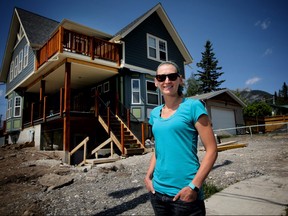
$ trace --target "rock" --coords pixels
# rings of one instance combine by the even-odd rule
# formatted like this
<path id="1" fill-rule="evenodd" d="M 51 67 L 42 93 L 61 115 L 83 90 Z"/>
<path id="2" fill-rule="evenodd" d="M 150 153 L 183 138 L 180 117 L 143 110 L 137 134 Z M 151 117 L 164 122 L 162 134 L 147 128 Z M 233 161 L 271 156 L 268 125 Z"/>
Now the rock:
<path id="1" fill-rule="evenodd" d="M 62 176 L 52 173 L 51 173 L 43 176 L 38 179 L 38 183 L 41 184 L 41 185 L 49 188 L 49 190 L 51 190 L 59 188 L 72 184 L 74 180 L 74 178 L 70 176 Z"/>

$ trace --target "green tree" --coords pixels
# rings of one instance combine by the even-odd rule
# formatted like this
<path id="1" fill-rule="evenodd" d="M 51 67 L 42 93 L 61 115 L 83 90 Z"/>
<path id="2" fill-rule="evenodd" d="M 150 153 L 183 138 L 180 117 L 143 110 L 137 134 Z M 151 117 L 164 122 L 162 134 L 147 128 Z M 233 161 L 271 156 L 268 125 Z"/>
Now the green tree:
<path id="1" fill-rule="evenodd" d="M 220 89 L 221 88 L 217 88 L 226 80 L 218 80 L 220 76 L 224 74 L 224 72 L 219 72 L 219 70 L 223 70 L 221 69 L 223 68 L 218 66 L 218 61 L 215 56 L 215 53 L 213 52 L 212 43 L 208 40 L 205 45 L 205 50 L 202 54 L 202 59 L 198 64 L 197 62 L 196 66 L 200 68 L 203 70 L 197 70 L 198 74 L 195 74 L 195 76 L 199 77 L 198 80 L 200 82 L 200 86 L 203 92 L 205 93 L 215 91 Z"/>
<path id="2" fill-rule="evenodd" d="M 186 81 L 185 85 L 186 89 L 186 93 L 185 95 L 186 97 L 193 96 L 199 94 L 203 93 L 202 92 L 201 87 L 200 89 L 200 84 L 198 80 L 197 81 L 192 73 L 191 75 Z"/>
<path id="3" fill-rule="evenodd" d="M 287 98 L 288 91 L 287 86 L 285 81 L 282 87 L 282 92 L 284 100 L 288 99 Z"/>
<path id="4" fill-rule="evenodd" d="M 267 104 L 264 102 L 255 102 L 253 103 L 248 105 L 243 109 L 243 113 L 245 117 L 260 117 L 271 116 L 272 112 L 272 108 Z"/>

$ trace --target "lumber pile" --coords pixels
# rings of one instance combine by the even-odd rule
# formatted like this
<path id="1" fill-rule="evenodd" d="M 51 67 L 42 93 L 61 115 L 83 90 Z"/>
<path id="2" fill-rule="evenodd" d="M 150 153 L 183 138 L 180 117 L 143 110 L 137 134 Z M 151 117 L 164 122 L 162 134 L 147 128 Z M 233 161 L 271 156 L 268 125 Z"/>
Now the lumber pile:
<path id="1" fill-rule="evenodd" d="M 249 145 L 246 143 L 239 143 L 236 141 L 227 141 L 229 142 L 225 142 L 218 144 L 217 145 L 217 151 L 219 152 L 231 149 L 240 148 L 246 147 Z M 199 151 L 205 151 L 205 149 L 206 148 L 203 147 L 199 148 Z"/>

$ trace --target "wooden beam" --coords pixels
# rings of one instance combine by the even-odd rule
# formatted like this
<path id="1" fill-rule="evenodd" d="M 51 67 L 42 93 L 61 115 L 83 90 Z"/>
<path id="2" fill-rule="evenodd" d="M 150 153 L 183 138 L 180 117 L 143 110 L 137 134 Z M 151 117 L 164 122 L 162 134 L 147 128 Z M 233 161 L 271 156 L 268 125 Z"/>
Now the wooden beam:
<path id="1" fill-rule="evenodd" d="M 65 111 L 63 130 L 64 134 L 63 135 L 64 151 L 67 152 L 71 151 L 70 150 L 70 108 L 71 86 L 71 63 L 67 62 L 66 61 L 65 65 L 64 92 L 64 113 Z"/>
<path id="2" fill-rule="evenodd" d="M 106 70 L 109 70 L 111 72 L 116 72 L 114 73 L 118 74 L 118 68 L 111 67 L 104 65 L 99 64 L 90 62 L 87 62 L 85 61 L 72 58 L 67 58 L 67 62 L 80 64 L 88 66 L 95 67 Z"/>

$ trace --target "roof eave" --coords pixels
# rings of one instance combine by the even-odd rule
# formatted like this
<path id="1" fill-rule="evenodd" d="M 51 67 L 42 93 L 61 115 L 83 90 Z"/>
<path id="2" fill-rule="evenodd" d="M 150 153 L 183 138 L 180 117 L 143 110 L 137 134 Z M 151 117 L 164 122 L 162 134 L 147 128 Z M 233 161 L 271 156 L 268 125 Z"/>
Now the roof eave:
<path id="1" fill-rule="evenodd" d="M 14 12 L 12 17 L 9 31 L 7 37 L 5 49 L 3 56 L 1 69 L 0 74 L 0 81 L 6 83 L 7 81 L 6 79 L 8 71 L 10 66 L 10 62 L 11 54 L 8 54 L 8 50 L 13 50 L 14 40 L 11 39 L 15 37 L 11 37 L 16 34 L 17 34 L 15 28 L 12 28 L 13 25 L 14 27 L 17 23 L 17 19 L 19 23 L 19 21 L 16 13 L 16 9 L 14 9 Z"/>

